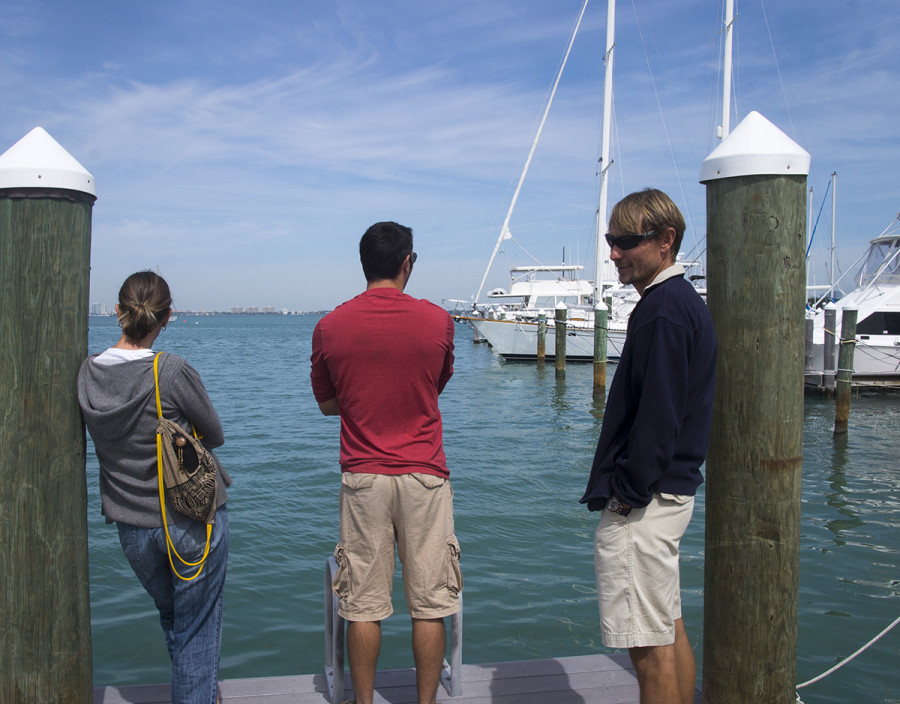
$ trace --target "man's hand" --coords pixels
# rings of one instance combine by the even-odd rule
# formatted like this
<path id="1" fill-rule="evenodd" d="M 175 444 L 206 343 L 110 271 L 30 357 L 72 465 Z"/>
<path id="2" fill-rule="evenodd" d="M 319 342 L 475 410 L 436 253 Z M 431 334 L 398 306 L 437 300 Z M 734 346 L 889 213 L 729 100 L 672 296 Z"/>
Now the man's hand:
<path id="1" fill-rule="evenodd" d="M 327 401 L 318 403 L 320 410 L 323 415 L 330 416 L 340 415 L 338 401 L 336 397 Z"/>

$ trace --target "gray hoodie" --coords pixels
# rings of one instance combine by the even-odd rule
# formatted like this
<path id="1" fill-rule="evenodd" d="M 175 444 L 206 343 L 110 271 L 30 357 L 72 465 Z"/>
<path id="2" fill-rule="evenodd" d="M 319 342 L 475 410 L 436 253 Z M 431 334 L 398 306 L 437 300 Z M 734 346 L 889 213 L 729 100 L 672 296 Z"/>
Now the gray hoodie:
<path id="1" fill-rule="evenodd" d="M 100 489 L 103 514 L 108 522 L 120 521 L 130 525 L 149 528 L 162 526 L 157 469 L 156 438 L 157 417 L 152 356 L 112 365 L 95 364 L 93 354 L 83 362 L 78 375 L 78 396 L 84 419 L 94 443 L 100 467 Z M 221 422 L 198 374 L 188 362 L 178 355 L 163 353 L 159 361 L 159 381 L 163 416 L 178 423 L 188 431 L 192 422 L 207 448 L 219 447 L 225 442 Z M 219 468 L 217 505 L 222 505 L 227 499 L 225 488 L 233 483 L 216 457 Z M 168 509 L 170 524 L 190 519 Z"/>

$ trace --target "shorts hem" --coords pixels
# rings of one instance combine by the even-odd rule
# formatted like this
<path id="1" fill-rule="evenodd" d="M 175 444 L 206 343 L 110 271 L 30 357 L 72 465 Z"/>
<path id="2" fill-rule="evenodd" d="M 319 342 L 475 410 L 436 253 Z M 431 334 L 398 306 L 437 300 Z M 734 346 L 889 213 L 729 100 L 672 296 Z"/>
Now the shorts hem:
<path id="1" fill-rule="evenodd" d="M 365 613 L 348 613 L 339 607 L 338 611 L 338 615 L 346 621 L 361 622 L 378 622 L 384 620 L 393 614 L 393 608 L 388 609 L 387 611 L 375 612 L 371 614 Z"/>
<path id="2" fill-rule="evenodd" d="M 674 631 L 670 632 L 629 634 L 601 634 L 601 639 L 605 647 L 614 648 L 623 648 L 628 649 L 640 647 L 653 647 L 670 645 L 674 644 Z"/>
<path id="3" fill-rule="evenodd" d="M 461 606 L 458 602 L 450 607 L 432 609 L 414 612 L 410 610 L 410 617 L 419 620 L 427 620 L 438 619 L 453 615 L 461 610 Z"/>

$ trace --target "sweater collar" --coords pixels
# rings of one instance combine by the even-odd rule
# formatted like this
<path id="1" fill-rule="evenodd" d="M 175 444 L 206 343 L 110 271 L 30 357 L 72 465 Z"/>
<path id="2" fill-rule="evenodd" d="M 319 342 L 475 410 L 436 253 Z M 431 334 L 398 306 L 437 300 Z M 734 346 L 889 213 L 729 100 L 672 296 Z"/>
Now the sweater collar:
<path id="1" fill-rule="evenodd" d="M 678 276 L 684 276 L 685 271 L 682 265 L 677 263 L 676 262 L 659 273 L 647 287 L 644 291 L 645 296 L 649 290 L 669 279 Z"/>

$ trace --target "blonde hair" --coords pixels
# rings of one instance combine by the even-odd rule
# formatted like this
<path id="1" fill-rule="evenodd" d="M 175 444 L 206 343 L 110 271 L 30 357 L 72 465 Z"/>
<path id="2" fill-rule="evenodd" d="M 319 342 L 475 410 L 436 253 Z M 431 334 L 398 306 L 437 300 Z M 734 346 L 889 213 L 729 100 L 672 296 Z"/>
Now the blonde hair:
<path id="1" fill-rule="evenodd" d="M 153 331 L 162 321 L 171 308 L 172 300 L 169 287 L 165 280 L 157 274 L 149 270 L 132 274 L 125 281 L 119 291 L 119 323 L 125 336 L 133 340 L 141 340 Z"/>
<path id="2" fill-rule="evenodd" d="M 635 234 L 654 231 L 659 232 L 671 227 L 675 230 L 676 234 L 671 253 L 673 262 L 680 248 L 685 228 L 683 215 L 668 195 L 657 189 L 647 189 L 629 194 L 615 205 L 610 216 L 610 228 L 614 227 L 624 234 Z"/>

